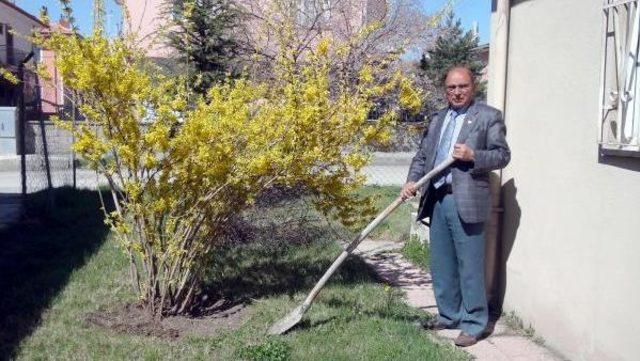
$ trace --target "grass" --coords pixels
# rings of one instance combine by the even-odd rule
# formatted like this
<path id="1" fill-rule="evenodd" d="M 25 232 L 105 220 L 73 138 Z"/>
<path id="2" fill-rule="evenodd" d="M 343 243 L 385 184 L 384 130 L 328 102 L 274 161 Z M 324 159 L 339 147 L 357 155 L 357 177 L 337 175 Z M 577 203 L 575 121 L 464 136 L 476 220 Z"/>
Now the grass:
<path id="1" fill-rule="evenodd" d="M 411 218 L 411 206 L 408 204 L 403 204 L 382 223 L 372 234 L 372 238 L 380 238 L 389 239 L 397 241 L 404 241 L 404 245 L 401 251 L 404 257 L 412 263 L 426 270 L 429 264 L 429 251 L 427 246 L 414 237 L 410 237 L 409 233 Z M 376 203 L 377 207 L 381 210 L 396 199 L 400 191 L 401 187 L 387 186 L 370 186 L 363 189 L 362 194 L 370 195 L 373 194 L 379 197 Z"/>
<path id="2" fill-rule="evenodd" d="M 378 282 L 373 271 L 357 257 L 349 258 L 320 294 L 299 326 L 284 336 L 268 336 L 265 331 L 271 324 L 299 304 L 341 250 L 329 237 L 304 244 L 273 243 L 269 248 L 259 244 L 248 244 L 221 251 L 218 258 L 218 267 L 212 267 L 206 285 L 209 291 L 233 300 L 247 302 L 249 318 L 239 329 L 223 331 L 214 337 L 189 335 L 175 340 L 111 332 L 88 324 L 85 319 L 88 314 L 97 310 L 115 309 L 124 303 L 135 301 L 126 277 L 127 262 L 100 221 L 95 192 L 66 194 L 66 212 L 53 223 L 32 224 L 1 235 L 0 263 L 4 281 L 1 299 L 0 359 L 35 360 L 53 359 L 76 360 L 94 359 L 121 360 L 139 359 L 146 360 L 176 359 L 209 360 L 466 360 L 468 355 L 448 345 L 436 344 L 417 324 L 426 314 L 405 305 L 397 291 Z M 390 222 L 386 231 L 400 229 Z"/>
<path id="3" fill-rule="evenodd" d="M 44 315 L 52 308 L 67 284 L 74 283 L 80 269 L 90 261 L 92 255 L 101 245 L 107 236 L 107 230 L 102 221 L 100 213 L 97 208 L 98 200 L 96 192 L 82 191 L 77 192 L 67 189 L 61 189 L 50 197 L 45 196 L 45 192 L 30 195 L 26 205 L 27 219 L 25 223 L 0 232 L 0 360 L 12 353 L 24 337 L 30 334 L 43 320 Z M 43 216 L 43 211 L 48 205 L 58 206 L 59 211 L 48 216 Z"/>
<path id="4" fill-rule="evenodd" d="M 425 270 L 427 270 L 429 266 L 429 250 L 428 246 L 415 237 L 411 237 L 408 241 L 406 241 L 401 251 L 401 252 L 406 259 L 415 265 Z"/>
<path id="5" fill-rule="evenodd" d="M 371 237 L 387 239 L 395 241 L 404 241 L 409 238 L 411 205 L 405 203 L 400 206 L 383 222 L 372 232 Z M 396 199 L 399 195 L 401 187 L 393 186 L 369 186 L 361 188 L 361 195 L 373 195 L 377 196 L 376 205 L 380 212 Z"/>
<path id="6" fill-rule="evenodd" d="M 511 311 L 508 313 L 503 313 L 501 317 L 505 324 L 519 334 L 530 339 L 537 344 L 542 345 L 545 343 L 544 339 L 540 336 L 536 334 L 535 330 L 530 324 L 525 327 L 524 323 L 521 318 L 517 315 L 515 311 Z"/>

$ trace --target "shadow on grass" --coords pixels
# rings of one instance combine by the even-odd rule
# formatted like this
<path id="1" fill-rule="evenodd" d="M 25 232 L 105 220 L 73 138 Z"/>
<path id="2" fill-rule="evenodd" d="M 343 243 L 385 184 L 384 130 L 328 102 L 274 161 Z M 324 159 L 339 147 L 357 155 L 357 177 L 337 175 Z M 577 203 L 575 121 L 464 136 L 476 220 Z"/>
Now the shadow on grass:
<path id="1" fill-rule="evenodd" d="M 310 291 L 339 254 L 339 250 L 328 244 L 324 247 L 320 244 L 303 248 L 298 247 L 274 249 L 260 249 L 253 247 L 241 247 L 229 252 L 225 257 L 224 267 L 212 270 L 205 287 L 205 294 L 228 300 L 233 304 L 247 302 L 253 299 L 286 294 L 293 298 L 294 293 Z M 350 256 L 345 261 L 331 279 L 329 283 L 355 284 L 377 282 L 377 275 L 373 269 L 358 257 Z"/>
<path id="2" fill-rule="evenodd" d="M 61 188 L 49 193 L 43 192 L 30 195 L 26 201 L 26 217 L 22 222 L 0 232 L 0 360 L 12 358 L 22 340 L 30 335 L 40 322 L 42 314 L 65 286 L 74 270 L 82 267 L 108 236 L 108 228 L 103 224 L 98 191 L 76 190 L 69 188 Z"/>

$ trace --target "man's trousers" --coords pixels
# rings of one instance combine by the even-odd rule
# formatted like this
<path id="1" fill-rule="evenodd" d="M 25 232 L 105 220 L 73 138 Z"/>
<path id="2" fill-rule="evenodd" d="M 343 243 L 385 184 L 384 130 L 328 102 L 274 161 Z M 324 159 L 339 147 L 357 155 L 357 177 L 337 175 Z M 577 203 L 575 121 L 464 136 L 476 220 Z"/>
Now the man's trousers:
<path id="1" fill-rule="evenodd" d="M 436 201 L 430 223 L 430 266 L 440 322 L 452 328 L 458 328 L 466 333 L 475 337 L 479 337 L 485 329 L 488 319 L 488 309 L 486 301 L 484 279 L 484 223 L 465 223 L 460 219 L 453 194 L 447 194 Z"/>

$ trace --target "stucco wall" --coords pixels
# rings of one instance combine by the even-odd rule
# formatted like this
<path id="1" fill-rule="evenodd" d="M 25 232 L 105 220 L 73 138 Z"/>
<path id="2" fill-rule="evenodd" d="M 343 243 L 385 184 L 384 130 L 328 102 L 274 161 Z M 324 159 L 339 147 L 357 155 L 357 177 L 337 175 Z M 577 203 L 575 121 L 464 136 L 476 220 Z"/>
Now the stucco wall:
<path id="1" fill-rule="evenodd" d="M 167 10 L 163 0 L 125 0 L 124 3 L 126 4 L 131 20 L 127 26 L 127 30 L 136 34 L 141 46 L 148 50 L 148 56 L 156 58 L 163 58 L 171 55 L 171 50 L 167 47 L 160 31 L 165 27 L 168 21 Z"/>
<path id="2" fill-rule="evenodd" d="M 602 35 L 602 2 L 579 0 L 512 0 L 505 118 L 508 126 L 508 139 L 512 148 L 512 162 L 503 173 L 505 213 L 503 232 L 508 256 L 505 310 L 514 310 L 546 340 L 546 344 L 558 350 L 572 360 L 637 360 L 640 341 L 639 323 L 640 284 L 640 159 L 599 156 L 597 141 L 598 123 L 598 96 Z"/>

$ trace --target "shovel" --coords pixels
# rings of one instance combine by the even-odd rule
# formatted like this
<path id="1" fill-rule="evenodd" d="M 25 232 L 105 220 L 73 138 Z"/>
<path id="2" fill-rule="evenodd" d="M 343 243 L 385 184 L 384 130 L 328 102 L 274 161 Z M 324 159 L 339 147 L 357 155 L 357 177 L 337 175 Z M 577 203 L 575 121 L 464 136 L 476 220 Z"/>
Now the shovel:
<path id="1" fill-rule="evenodd" d="M 268 333 L 272 335 L 283 334 L 300 322 L 304 314 L 310 307 L 315 298 L 326 283 L 344 261 L 368 235 L 375 228 L 385 219 L 400 205 L 407 199 L 399 197 L 393 202 L 362 230 L 357 236 L 338 257 L 320 279 L 306 298 L 302 304 L 297 307 L 284 317 L 270 327 Z M 436 175 L 451 165 L 455 160 L 450 157 L 438 165 L 424 176 L 415 184 L 415 188 L 418 189 Z"/>

